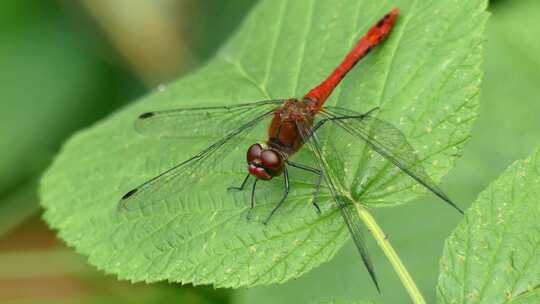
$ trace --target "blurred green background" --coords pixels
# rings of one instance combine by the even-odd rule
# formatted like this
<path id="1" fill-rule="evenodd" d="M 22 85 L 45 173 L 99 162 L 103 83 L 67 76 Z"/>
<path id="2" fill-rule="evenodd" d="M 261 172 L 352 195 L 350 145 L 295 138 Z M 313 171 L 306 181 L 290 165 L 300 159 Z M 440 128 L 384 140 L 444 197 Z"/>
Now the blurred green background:
<path id="1" fill-rule="evenodd" d="M 406 303 L 409 299 L 392 270 L 373 241 L 369 242 L 383 289 L 382 297 L 375 293 L 352 245 L 344 247 L 337 258 L 297 280 L 281 285 L 235 291 L 167 284 L 144 285 L 121 282 L 86 265 L 84 259 L 62 244 L 40 219 L 36 190 L 39 177 L 70 134 L 93 123 L 123 105 L 136 99 L 160 84 L 177 78 L 195 68 L 212 54 L 231 33 L 256 1 L 252 0 L 169 0 L 149 1 L 107 0 L 53 1 L 5 0 L 0 3 L 0 151 L 0 303 L 7 303 L 273 303 L 309 303 L 337 299 L 377 299 L 382 303 Z M 540 142 L 540 0 L 499 1 L 491 1 L 490 10 L 493 14 L 487 30 L 485 73 L 479 119 L 458 166 L 445 180 L 443 187 L 463 205 L 470 204 L 481 190 L 515 160 L 526 157 Z M 434 302 L 439 259 L 444 240 L 461 218 L 427 197 L 405 206 L 391 209 L 374 210 L 374 213 L 430 303 Z"/>

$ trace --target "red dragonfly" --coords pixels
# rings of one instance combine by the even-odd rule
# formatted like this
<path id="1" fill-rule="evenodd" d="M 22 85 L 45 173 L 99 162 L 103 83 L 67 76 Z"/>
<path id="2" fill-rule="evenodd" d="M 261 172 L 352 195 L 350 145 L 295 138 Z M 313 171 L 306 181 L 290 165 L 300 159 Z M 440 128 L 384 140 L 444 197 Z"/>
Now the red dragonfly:
<path id="1" fill-rule="evenodd" d="M 374 151 L 392 163 L 416 181 L 462 213 L 461 209 L 444 194 L 426 173 L 402 132 L 390 124 L 371 116 L 375 109 L 365 113 L 359 113 L 345 108 L 324 106 L 325 102 L 340 82 L 359 60 L 365 56 L 388 36 L 392 29 L 399 13 L 399 9 L 395 8 L 373 25 L 348 54 L 340 65 L 321 83 L 300 99 L 271 100 L 227 106 L 187 108 L 144 113 L 137 119 L 136 126 L 140 132 L 164 135 L 169 134 L 188 137 L 204 132 L 208 134 L 224 133 L 223 137 L 199 153 L 129 191 L 120 199 L 119 210 L 138 210 L 160 200 L 162 193 L 174 189 L 178 191 L 196 183 L 199 178 L 210 170 L 222 159 L 224 154 L 235 148 L 239 139 L 244 138 L 254 127 L 267 118 L 272 117 L 266 142 L 252 144 L 247 151 L 248 173 L 239 187 L 233 187 L 229 189 L 244 190 L 251 176 L 255 179 L 251 189 L 251 210 L 254 206 L 255 190 L 258 181 L 272 179 L 283 174 L 284 180 L 284 193 L 280 200 L 263 222 L 266 224 L 287 198 L 290 189 L 288 168 L 292 167 L 315 174 L 318 178 L 314 195 L 316 196 L 323 180 L 340 210 L 367 269 L 377 289 L 379 289 L 373 266 L 367 252 L 362 233 L 362 224 L 353 206 L 344 202 L 338 195 L 335 175 L 324 158 L 317 132 L 321 128 L 328 123 L 332 123 L 364 142 Z M 313 167 L 291 161 L 291 157 L 304 145 L 308 145 L 315 156 L 317 166 Z M 320 209 L 314 200 L 315 209 L 320 213 Z"/>

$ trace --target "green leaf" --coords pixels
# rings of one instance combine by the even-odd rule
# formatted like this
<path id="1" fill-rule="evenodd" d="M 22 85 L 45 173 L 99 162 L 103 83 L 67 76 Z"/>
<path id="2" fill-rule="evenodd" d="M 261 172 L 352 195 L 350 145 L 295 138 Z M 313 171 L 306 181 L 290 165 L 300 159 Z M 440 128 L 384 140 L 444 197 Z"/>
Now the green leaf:
<path id="1" fill-rule="evenodd" d="M 540 301 L 540 290 L 537 286 L 536 290 L 528 291 L 513 298 L 508 302 L 506 303 L 513 304 L 524 304 L 539 303 Z"/>
<path id="2" fill-rule="evenodd" d="M 538 303 L 540 282 L 540 219 L 540 150 L 536 150 L 530 158 L 517 162 L 508 168 L 501 176 L 479 195 L 478 199 L 468 211 L 464 220 L 447 240 L 440 267 L 441 273 L 437 290 L 439 303 Z"/>
<path id="3" fill-rule="evenodd" d="M 392 7 L 370 1 L 266 0 L 257 5 L 240 29 L 211 61 L 197 72 L 171 85 L 162 87 L 148 97 L 72 138 L 42 180 L 42 203 L 46 209 L 45 218 L 64 240 L 90 259 L 92 264 L 123 279 L 152 282 L 162 280 L 229 287 L 249 286 L 282 282 L 299 276 L 333 257 L 349 236 L 340 216 L 327 199 L 323 202 L 325 213 L 317 215 L 309 202 L 312 189 L 309 178 L 295 171 L 290 198 L 267 226 L 246 219 L 250 193 L 227 193 L 226 188 L 240 183 L 245 173 L 245 149 L 254 142 L 264 140 L 264 127 L 243 140 L 236 150 L 226 156 L 222 164 L 185 192 L 172 194 L 153 212 L 122 217 L 115 212 L 118 200 L 126 191 L 196 153 L 209 144 L 213 138 L 190 138 L 172 141 L 137 135 L 132 122 L 141 112 L 187 106 L 230 104 L 267 99 L 299 97 L 326 76 L 367 28 Z M 380 117 L 394 123 L 406 134 L 418 151 L 427 171 L 437 180 L 447 173 L 468 137 L 476 112 L 481 71 L 482 32 L 487 17 L 484 0 L 431 2 L 405 0 L 394 2 L 403 12 L 392 36 L 354 69 L 328 102 L 361 111 L 380 105 Z M 344 173 L 342 182 L 353 198 L 374 206 L 403 203 L 423 191 L 411 181 L 358 145 L 343 146 L 345 135 L 341 132 L 332 142 L 347 156 L 344 162 L 334 164 Z M 282 193 L 282 179 L 258 187 L 256 215 L 266 215 Z M 296 159 L 309 161 L 308 155 L 301 153 Z"/>
<path id="4" fill-rule="evenodd" d="M 456 166 L 445 179 L 444 188 L 458 203 L 471 202 L 515 160 L 526 158 L 535 146 L 540 146 L 540 125 L 537 118 L 540 108 L 538 100 L 538 80 L 540 76 L 540 67 L 532 56 L 524 56 L 529 52 L 536 54 L 540 53 L 540 39 L 533 39 L 540 36 L 540 0 L 503 1 L 497 3 L 496 8 L 490 7 L 492 13 L 486 29 L 487 39 L 485 47 L 486 57 L 478 119 L 474 126 L 471 138 Z M 298 279 L 279 285 L 264 286 L 235 291 L 238 304 L 266 304 L 279 303 L 310 304 L 331 298 L 356 299 L 373 299 L 380 303 L 410 303 L 409 299 L 399 280 L 380 252 L 375 247 L 375 242 L 368 242 L 381 286 L 382 292 L 379 296 L 374 288 L 365 288 L 371 283 L 368 275 L 358 270 L 362 265 L 351 242 L 341 250 L 334 259 Z M 439 274 L 438 266 L 444 241 L 463 217 L 437 203 L 431 195 L 422 198 L 399 208 L 378 208 L 373 212 L 423 294 L 427 303 L 435 303 L 436 278 Z M 523 43 L 523 37 L 531 37 L 526 39 L 531 43 Z M 320 289 L 321 282 L 325 282 L 324 289 Z M 526 28 L 522 23 L 530 23 Z"/>

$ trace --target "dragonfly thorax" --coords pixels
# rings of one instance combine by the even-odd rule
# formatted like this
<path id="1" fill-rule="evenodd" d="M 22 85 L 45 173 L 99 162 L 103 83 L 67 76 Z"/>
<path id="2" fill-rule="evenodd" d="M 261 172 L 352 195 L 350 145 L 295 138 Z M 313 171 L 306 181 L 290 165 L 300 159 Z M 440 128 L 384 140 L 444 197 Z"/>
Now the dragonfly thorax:
<path id="1" fill-rule="evenodd" d="M 309 99 L 289 99 L 284 102 L 283 107 L 278 109 L 276 114 L 279 114 L 282 120 L 287 120 L 291 119 L 296 120 L 301 120 L 305 117 L 313 117 L 316 113 L 317 102 Z"/>
<path id="2" fill-rule="evenodd" d="M 282 174 L 284 167 L 284 158 L 282 154 L 278 151 L 272 148 L 267 147 L 257 143 L 250 146 L 247 152 L 247 156 L 248 168 L 249 173 L 259 179 L 265 180 L 269 180 L 273 178 Z"/>

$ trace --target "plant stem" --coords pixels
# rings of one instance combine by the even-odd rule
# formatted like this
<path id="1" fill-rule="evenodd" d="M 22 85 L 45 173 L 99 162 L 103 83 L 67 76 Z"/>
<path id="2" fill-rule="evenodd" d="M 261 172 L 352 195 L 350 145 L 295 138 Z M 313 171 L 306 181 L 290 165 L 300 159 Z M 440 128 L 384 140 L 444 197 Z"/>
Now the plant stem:
<path id="1" fill-rule="evenodd" d="M 424 304 L 426 303 L 423 297 L 415 283 L 402 262 L 379 225 L 367 209 L 358 204 L 355 203 L 358 214 L 368 228 L 382 250 L 390 262 L 412 300 L 416 304 Z"/>

